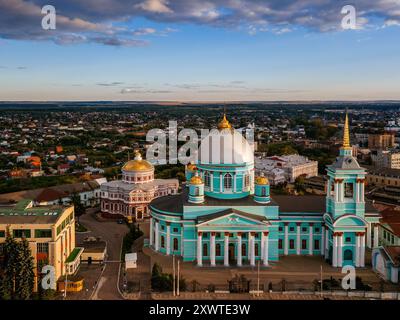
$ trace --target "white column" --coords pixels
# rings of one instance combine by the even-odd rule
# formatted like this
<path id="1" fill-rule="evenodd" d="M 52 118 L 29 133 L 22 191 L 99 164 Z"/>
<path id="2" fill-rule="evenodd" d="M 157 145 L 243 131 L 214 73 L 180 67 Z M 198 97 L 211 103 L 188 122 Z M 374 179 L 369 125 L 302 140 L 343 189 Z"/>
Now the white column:
<path id="1" fill-rule="evenodd" d="M 337 267 L 338 266 L 337 261 L 337 251 L 338 241 L 338 237 L 335 232 L 333 236 L 333 254 L 332 263 L 333 267 Z"/>
<path id="2" fill-rule="evenodd" d="M 338 267 L 342 267 L 343 265 L 343 234 L 342 232 L 338 238 Z"/>
<path id="3" fill-rule="evenodd" d="M 356 238 L 355 255 L 355 266 L 358 267 L 360 266 L 360 237 L 359 233 L 356 233 Z"/>
<path id="4" fill-rule="evenodd" d="M 284 229 L 284 255 L 288 255 L 288 244 L 289 246 L 288 239 L 288 224 L 285 224 Z"/>
<path id="5" fill-rule="evenodd" d="M 335 201 L 338 202 L 339 202 L 339 184 L 336 180 L 334 183 L 334 189 Z"/>
<path id="6" fill-rule="evenodd" d="M 215 252 L 215 232 L 211 232 L 211 236 L 210 249 L 210 260 L 211 266 L 215 266 L 216 265 Z"/>
<path id="7" fill-rule="evenodd" d="M 365 202 L 364 196 L 365 188 L 364 179 L 362 183 L 360 183 L 360 202 Z"/>
<path id="8" fill-rule="evenodd" d="M 309 227 L 309 255 L 313 255 L 313 224 L 310 224 Z"/>
<path id="9" fill-rule="evenodd" d="M 296 254 L 299 255 L 301 254 L 301 237 L 300 235 L 301 231 L 301 227 L 299 222 L 297 225 L 297 231 L 296 248 Z"/>
<path id="10" fill-rule="evenodd" d="M 197 264 L 198 266 L 202 266 L 202 233 L 200 232 L 198 232 L 197 243 Z"/>
<path id="11" fill-rule="evenodd" d="M 255 238 L 253 233 L 250 233 L 250 240 L 249 238 L 250 244 L 250 264 L 251 266 L 255 266 Z"/>
<path id="12" fill-rule="evenodd" d="M 326 226 L 322 225 L 321 232 L 321 242 L 320 246 L 321 250 L 321 255 L 324 256 L 325 250 L 325 227 Z"/>
<path id="13" fill-rule="evenodd" d="M 262 260 L 264 256 L 264 236 L 265 238 L 264 232 L 261 232 L 261 250 L 260 259 Z"/>
<path id="14" fill-rule="evenodd" d="M 325 253 L 324 258 L 327 259 L 329 258 L 329 229 L 326 229 L 325 232 Z"/>
<path id="15" fill-rule="evenodd" d="M 167 223 L 166 230 L 166 255 L 169 255 L 170 253 L 170 225 L 171 224 Z"/>
<path id="16" fill-rule="evenodd" d="M 358 181 L 358 179 L 357 179 L 355 191 L 355 199 L 358 204 L 360 201 L 360 183 Z"/>
<path id="17" fill-rule="evenodd" d="M 210 191 L 213 192 L 214 180 L 214 175 L 212 172 L 210 175 Z"/>
<path id="18" fill-rule="evenodd" d="M 159 223 L 157 220 L 155 223 L 155 250 L 158 251 L 159 249 Z"/>
<path id="19" fill-rule="evenodd" d="M 224 243 L 224 266 L 229 266 L 229 233 L 227 232 L 225 232 Z"/>
<path id="20" fill-rule="evenodd" d="M 150 241 L 149 239 L 150 243 L 150 246 L 154 245 L 153 244 L 153 238 L 154 234 L 153 227 L 153 218 L 150 217 Z"/>
<path id="21" fill-rule="evenodd" d="M 374 234 L 373 247 L 375 248 L 379 246 L 379 237 L 378 224 L 375 224 L 374 227 Z"/>
<path id="22" fill-rule="evenodd" d="M 360 254 L 360 267 L 365 267 L 365 233 L 362 233 L 361 237 L 361 241 L 360 245 L 361 243 Z"/>
<path id="23" fill-rule="evenodd" d="M 238 233 L 237 237 L 238 241 L 237 246 L 237 266 L 242 266 L 242 237 L 241 233 Z"/>
<path id="24" fill-rule="evenodd" d="M 235 172 L 233 175 L 233 192 L 236 192 L 237 180 L 237 175 Z"/>
<path id="25" fill-rule="evenodd" d="M 263 255 L 263 264 L 264 266 L 268 266 L 269 265 L 268 258 L 268 244 L 269 234 L 268 232 L 264 232 L 263 235 Z"/>
<path id="26" fill-rule="evenodd" d="M 368 248 L 372 248 L 372 227 L 371 223 L 368 223 L 367 226 L 367 231 L 366 229 L 367 235 L 367 246 Z"/>
<path id="27" fill-rule="evenodd" d="M 223 177 L 221 173 L 219 174 L 220 184 L 220 192 L 224 191 L 223 190 Z"/>

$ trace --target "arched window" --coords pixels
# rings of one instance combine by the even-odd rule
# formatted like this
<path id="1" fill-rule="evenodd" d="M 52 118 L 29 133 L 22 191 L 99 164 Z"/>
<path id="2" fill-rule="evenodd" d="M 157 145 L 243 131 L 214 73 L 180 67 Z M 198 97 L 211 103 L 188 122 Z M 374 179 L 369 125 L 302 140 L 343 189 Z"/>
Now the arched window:
<path id="1" fill-rule="evenodd" d="M 255 256 L 259 256 L 259 245 L 257 242 L 255 245 Z"/>
<path id="2" fill-rule="evenodd" d="M 266 195 L 266 187 L 262 187 L 261 194 L 261 196 L 265 197 Z"/>
<path id="3" fill-rule="evenodd" d="M 244 186 L 247 187 L 250 185 L 250 177 L 247 173 L 244 177 Z"/>
<path id="4" fill-rule="evenodd" d="M 208 249 L 207 244 L 203 244 L 203 256 L 208 256 Z"/>
<path id="5" fill-rule="evenodd" d="M 161 236 L 161 247 L 164 248 L 165 248 L 165 241 L 164 236 Z"/>
<path id="6" fill-rule="evenodd" d="M 210 174 L 207 170 L 204 175 L 205 185 L 206 187 L 210 187 Z"/>
<path id="7" fill-rule="evenodd" d="M 241 251 L 242 249 L 242 256 L 246 256 L 246 246 L 243 242 L 242 246 Z"/>
<path id="8" fill-rule="evenodd" d="M 232 175 L 228 173 L 226 175 L 225 173 L 224 180 L 224 188 L 227 189 L 231 189 L 232 187 Z"/>
<path id="9" fill-rule="evenodd" d="M 178 240 L 179 239 L 175 238 L 173 240 L 173 250 L 176 251 L 178 250 Z"/>
<path id="10" fill-rule="evenodd" d="M 218 242 L 218 244 L 216 244 L 216 256 L 221 256 L 221 246 Z"/>
<path id="11" fill-rule="evenodd" d="M 353 254 L 352 250 L 348 249 L 344 251 L 344 260 L 351 260 L 352 262 L 353 258 Z"/>

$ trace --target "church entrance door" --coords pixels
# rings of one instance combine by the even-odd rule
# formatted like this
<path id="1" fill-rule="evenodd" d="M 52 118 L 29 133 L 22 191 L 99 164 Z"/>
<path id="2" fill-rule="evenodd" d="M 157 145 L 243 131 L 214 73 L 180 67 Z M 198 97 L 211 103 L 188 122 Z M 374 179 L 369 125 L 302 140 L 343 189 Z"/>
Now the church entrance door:
<path id="1" fill-rule="evenodd" d="M 231 243 L 230 245 L 229 243 L 229 261 L 234 261 L 235 257 L 235 245 Z"/>

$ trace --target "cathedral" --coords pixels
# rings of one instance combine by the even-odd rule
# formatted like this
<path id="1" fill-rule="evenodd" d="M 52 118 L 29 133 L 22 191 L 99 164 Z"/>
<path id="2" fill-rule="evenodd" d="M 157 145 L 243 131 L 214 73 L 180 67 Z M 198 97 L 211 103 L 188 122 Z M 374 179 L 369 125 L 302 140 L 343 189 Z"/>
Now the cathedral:
<path id="1" fill-rule="evenodd" d="M 187 182 L 180 194 L 163 196 L 153 200 L 150 204 L 150 247 L 160 254 L 181 256 L 184 261 L 191 261 L 200 266 L 255 266 L 258 262 L 265 267 L 278 262 L 281 256 L 294 255 L 319 255 L 334 267 L 349 265 L 356 267 L 364 267 L 366 247 L 372 248 L 378 246 L 378 230 L 379 214 L 370 202 L 365 201 L 364 187 L 366 171 L 358 163 L 352 152 L 349 136 L 349 122 L 346 114 L 342 147 L 336 161 L 327 167 L 327 196 L 307 195 L 303 196 L 279 195 L 271 197 L 269 181 L 265 176 L 254 176 L 254 151 L 241 134 L 234 130 L 225 115 L 216 128 L 202 140 L 195 162 L 186 166 L 186 176 Z"/>
<path id="2" fill-rule="evenodd" d="M 179 179 L 154 179 L 154 166 L 150 163 L 142 158 L 140 153 L 136 152 L 134 159 L 126 162 L 122 168 L 122 180 L 116 180 L 101 184 L 101 202 L 100 206 L 101 210 L 101 214 L 105 217 L 114 218 L 126 218 L 129 220 L 142 220 L 150 215 L 148 205 L 155 197 L 177 194 L 179 186 Z"/>

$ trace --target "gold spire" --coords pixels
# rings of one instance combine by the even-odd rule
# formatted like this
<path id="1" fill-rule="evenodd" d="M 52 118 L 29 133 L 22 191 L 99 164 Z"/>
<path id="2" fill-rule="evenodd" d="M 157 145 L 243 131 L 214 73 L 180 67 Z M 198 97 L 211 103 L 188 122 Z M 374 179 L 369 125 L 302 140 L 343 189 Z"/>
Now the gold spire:
<path id="1" fill-rule="evenodd" d="M 226 115 L 224 112 L 223 119 L 219 122 L 218 127 L 219 130 L 227 129 L 231 129 L 231 125 L 227 119 L 226 120 Z"/>
<path id="2" fill-rule="evenodd" d="M 343 148 L 351 148 L 350 141 L 350 137 L 349 124 L 348 115 L 346 111 L 345 123 L 344 126 L 343 145 Z"/>

